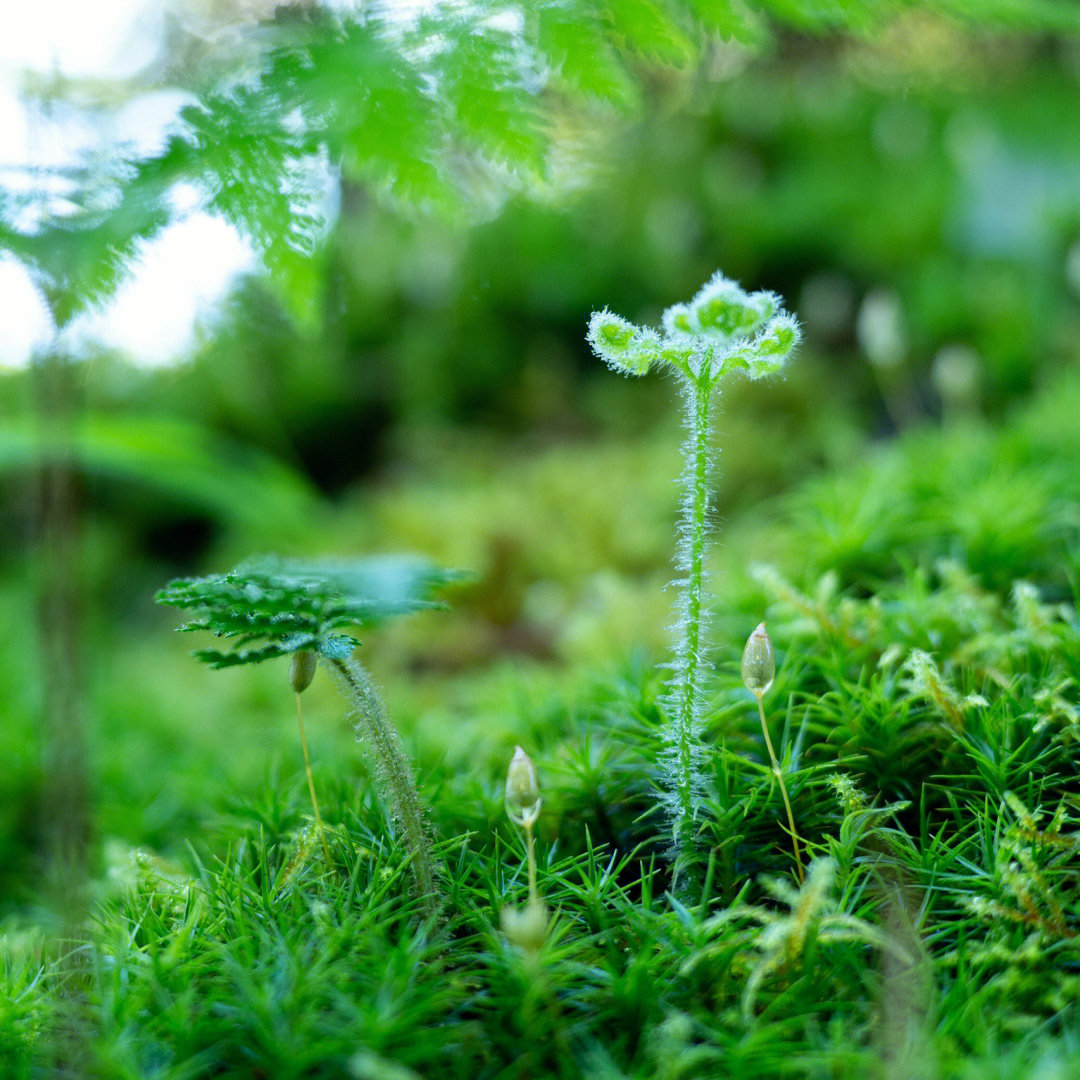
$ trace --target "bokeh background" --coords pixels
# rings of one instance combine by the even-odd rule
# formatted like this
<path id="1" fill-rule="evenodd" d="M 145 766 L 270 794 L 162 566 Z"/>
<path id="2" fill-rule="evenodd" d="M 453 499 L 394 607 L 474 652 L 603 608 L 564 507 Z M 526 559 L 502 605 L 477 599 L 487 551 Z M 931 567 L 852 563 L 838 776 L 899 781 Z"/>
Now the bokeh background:
<path id="1" fill-rule="evenodd" d="M 141 845 L 174 859 L 225 834 L 230 813 L 251 813 L 259 791 L 304 784 L 285 672 L 271 665 L 213 674 L 191 660 L 173 612 L 154 607 L 154 591 L 175 575 L 222 571 L 254 553 L 350 556 L 412 550 L 475 576 L 448 596 L 452 608 L 377 630 L 363 649 L 421 768 L 481 769 L 539 726 L 621 665 L 664 658 L 681 433 L 676 384 L 661 375 L 625 381 L 591 356 L 583 338 L 589 312 L 604 306 L 649 325 L 719 268 L 748 288 L 776 290 L 803 322 L 806 340 L 783 379 L 726 388 L 716 438 L 714 592 L 747 596 L 750 563 L 772 558 L 800 583 L 803 564 L 881 568 L 899 536 L 911 551 L 956 554 L 994 587 L 998 535 L 1029 544 L 1032 577 L 1052 600 L 1069 596 L 1080 516 L 1067 459 L 1052 497 L 1073 507 L 1071 548 L 1047 545 L 1032 492 L 1012 478 L 1015 462 L 1077 445 L 1080 370 L 1080 41 L 1071 4 L 576 3 L 340 9 L 205 4 L 169 10 L 149 61 L 119 79 L 24 71 L 16 83 L 32 131 L 91 131 L 61 164 L 6 166 L 0 184 L 8 328 L 47 312 L 42 335 L 7 334 L 0 393 L 0 912 L 40 904 L 58 851 L 103 879 L 116 852 Z M 187 199 L 237 230 L 253 254 L 174 351 L 93 331 Z M 314 685 L 308 727 L 317 776 L 362 775 L 361 757 L 330 687 Z M 150 95 L 175 94 L 165 134 L 145 148 L 117 143 L 115 117 Z M 905 499 L 944 470 L 981 497 L 958 525 L 945 487 L 934 518 L 912 512 Z M 895 488 L 859 470 L 894 445 L 908 446 L 909 470 Z M 209 278 L 232 255 L 189 239 Z M 895 502 L 895 532 L 859 529 Z"/>

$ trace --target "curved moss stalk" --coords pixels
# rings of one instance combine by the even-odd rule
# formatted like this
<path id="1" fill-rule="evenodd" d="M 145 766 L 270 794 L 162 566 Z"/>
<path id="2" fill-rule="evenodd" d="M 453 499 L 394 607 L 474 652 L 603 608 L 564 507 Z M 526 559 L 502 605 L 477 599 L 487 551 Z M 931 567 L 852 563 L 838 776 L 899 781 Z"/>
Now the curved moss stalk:
<path id="1" fill-rule="evenodd" d="M 435 912 L 439 899 L 434 858 L 415 782 L 398 733 L 392 724 L 366 670 L 354 657 L 342 658 L 325 658 L 351 705 L 357 737 L 367 740 L 375 759 L 377 778 L 389 803 L 393 820 L 400 829 L 408 850 L 417 893 L 428 916 Z"/>

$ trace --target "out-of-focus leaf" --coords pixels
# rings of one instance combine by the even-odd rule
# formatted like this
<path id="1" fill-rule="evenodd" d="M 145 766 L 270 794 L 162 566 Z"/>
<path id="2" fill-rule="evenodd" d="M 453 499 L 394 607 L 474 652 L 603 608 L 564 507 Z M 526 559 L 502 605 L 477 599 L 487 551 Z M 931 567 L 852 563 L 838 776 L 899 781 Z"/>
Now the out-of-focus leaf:
<path id="1" fill-rule="evenodd" d="M 501 31 L 476 29 L 454 34 L 453 48 L 443 48 L 436 63 L 437 93 L 448 107 L 448 128 L 465 147 L 472 145 L 485 157 L 501 164 L 524 167 L 537 174 L 542 170 L 546 139 L 542 136 L 536 98 L 524 84 L 523 58 L 511 35 Z"/>
<path id="2" fill-rule="evenodd" d="M 590 19 L 583 17 L 582 6 L 572 0 L 553 0 L 532 10 L 536 23 L 535 33 L 537 45 L 553 69 L 568 86 L 584 94 L 619 104 L 629 103 L 635 96 L 634 84 L 607 35 L 603 23 L 598 16 Z"/>
<path id="3" fill-rule="evenodd" d="M 81 416 L 76 427 L 59 439 L 49 439 L 39 423 L 25 417 L 6 421 L 0 432 L 0 470 L 32 467 L 55 459 L 69 461 L 90 474 L 158 492 L 227 520 L 253 528 L 272 528 L 277 531 L 301 526 L 317 503 L 317 495 L 299 475 L 279 461 L 196 424 L 173 418 L 97 415 Z"/>
<path id="4" fill-rule="evenodd" d="M 696 52 L 693 40 L 681 18 L 657 0 L 618 0 L 610 5 L 611 24 L 617 39 L 632 51 L 644 57 L 679 66 L 687 64 Z"/>
<path id="5" fill-rule="evenodd" d="M 726 39 L 733 39 L 745 45 L 759 44 L 763 37 L 765 21 L 757 9 L 757 5 L 751 6 L 741 0 L 685 0 L 687 6 L 695 19 L 700 22 L 704 29 Z"/>
<path id="6" fill-rule="evenodd" d="M 187 150 L 177 142 L 160 157 L 142 162 L 94 163 L 68 173 L 75 188 L 69 198 L 70 212 L 49 222 L 47 226 L 34 234 L 10 230 L 5 241 L 7 247 L 30 267 L 47 300 L 57 327 L 62 328 L 76 316 L 112 293 L 122 279 L 141 242 L 150 239 L 170 221 L 171 213 L 167 199 L 170 187 L 182 172 Z"/>
<path id="7" fill-rule="evenodd" d="M 444 586 L 462 578 L 462 574 L 440 568 L 420 557 L 395 555 L 352 561 L 302 561 L 267 557 L 251 560 L 225 575 L 175 580 L 156 595 L 157 602 L 192 611 L 195 619 L 179 628 L 184 631 L 205 630 L 218 637 L 236 639 L 232 650 L 201 649 L 194 655 L 217 668 L 255 662 L 302 650 L 313 650 L 331 658 L 341 658 L 359 643 L 355 639 L 337 632 L 341 627 L 368 626 L 393 616 L 440 606 L 433 596 Z"/>

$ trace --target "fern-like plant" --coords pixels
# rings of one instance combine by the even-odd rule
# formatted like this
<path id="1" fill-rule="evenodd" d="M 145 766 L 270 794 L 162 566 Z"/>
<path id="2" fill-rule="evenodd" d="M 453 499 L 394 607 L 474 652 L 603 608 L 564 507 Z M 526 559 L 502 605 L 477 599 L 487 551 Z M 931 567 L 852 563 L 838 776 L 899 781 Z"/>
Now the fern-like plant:
<path id="1" fill-rule="evenodd" d="M 747 293 L 718 271 L 688 304 L 677 304 L 663 312 L 662 331 L 641 328 L 606 310 L 591 315 L 587 338 L 596 354 L 615 370 L 628 375 L 642 375 L 658 364 L 674 370 L 682 387 L 688 438 L 684 445 L 683 500 L 675 565 L 680 572 L 675 652 L 666 702 L 668 721 L 663 758 L 667 789 L 665 798 L 671 818 L 676 855 L 687 857 L 692 855 L 694 823 L 702 789 L 701 730 L 707 627 L 705 595 L 706 526 L 709 502 L 711 409 L 715 391 L 728 373 L 741 371 L 753 379 L 778 371 L 800 340 L 799 323 L 782 309 L 780 298 L 770 292 Z"/>
<path id="2" fill-rule="evenodd" d="M 157 602 L 193 611 L 196 617 L 179 628 L 183 631 L 205 631 L 233 642 L 229 648 L 201 648 L 193 655 L 216 668 L 263 661 L 286 655 L 316 658 L 330 668 L 351 708 L 357 736 L 366 742 L 374 759 L 378 781 L 409 854 L 417 892 L 429 914 L 434 910 L 438 894 L 435 864 L 412 771 L 398 735 L 366 671 L 353 652 L 360 643 L 341 630 L 370 625 L 390 616 L 440 606 L 432 599 L 437 590 L 462 576 L 415 558 L 384 557 L 351 563 L 294 561 L 268 558 L 250 561 L 225 575 L 174 580 L 156 595 Z"/>

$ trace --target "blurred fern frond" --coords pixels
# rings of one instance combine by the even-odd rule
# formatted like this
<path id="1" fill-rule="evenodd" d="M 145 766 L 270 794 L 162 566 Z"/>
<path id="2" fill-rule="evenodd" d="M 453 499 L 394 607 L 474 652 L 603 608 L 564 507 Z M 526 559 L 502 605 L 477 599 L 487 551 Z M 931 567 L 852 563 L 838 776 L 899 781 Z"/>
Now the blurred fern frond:
<path id="1" fill-rule="evenodd" d="M 200 649 L 193 655 L 217 668 L 255 662 L 303 650 L 315 651 L 331 659 L 345 659 L 359 642 L 338 632 L 341 628 L 368 626 L 395 615 L 441 606 L 433 597 L 440 588 L 464 577 L 460 572 L 441 569 L 417 556 L 381 556 L 353 562 L 292 560 L 268 557 L 250 560 L 225 575 L 177 579 L 158 592 L 155 598 L 161 604 L 192 610 L 196 618 L 180 627 L 182 631 L 206 630 L 217 637 L 236 639 L 232 649 Z"/>

